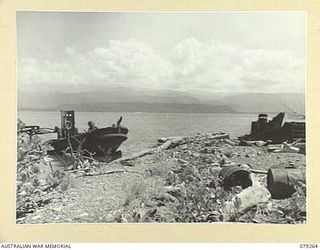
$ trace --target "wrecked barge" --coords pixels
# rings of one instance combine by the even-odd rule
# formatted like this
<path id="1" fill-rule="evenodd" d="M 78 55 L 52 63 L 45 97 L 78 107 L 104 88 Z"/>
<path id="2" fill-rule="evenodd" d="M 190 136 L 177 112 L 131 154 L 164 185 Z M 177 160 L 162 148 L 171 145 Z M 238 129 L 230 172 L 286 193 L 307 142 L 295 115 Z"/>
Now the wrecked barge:
<path id="1" fill-rule="evenodd" d="M 122 117 L 118 120 L 117 124 L 110 127 L 97 128 L 91 120 L 88 124 L 89 128 L 87 132 L 79 133 L 75 125 L 75 113 L 72 109 L 71 111 L 60 111 L 61 115 L 61 128 L 55 126 L 55 129 L 41 128 L 38 126 L 25 126 L 19 131 L 28 133 L 31 136 L 35 134 L 40 134 L 57 133 L 57 139 L 52 139 L 45 142 L 49 145 L 48 154 L 60 154 L 64 152 L 72 150 L 73 151 L 83 150 L 88 154 L 100 157 L 110 156 L 114 158 L 118 158 L 121 157 L 121 151 L 117 151 L 121 144 L 127 139 L 128 129 L 120 125 Z M 90 122 L 92 127 L 90 129 Z"/>
<path id="2" fill-rule="evenodd" d="M 281 112 L 271 120 L 269 122 L 267 114 L 259 114 L 258 120 L 251 123 L 251 130 L 250 134 L 248 134 L 238 137 L 239 140 L 248 141 L 270 141 L 274 144 L 282 143 L 286 141 L 290 143 L 299 139 L 305 141 L 305 122 L 285 122 L 283 125 L 284 116 L 285 118 L 285 113 Z"/>

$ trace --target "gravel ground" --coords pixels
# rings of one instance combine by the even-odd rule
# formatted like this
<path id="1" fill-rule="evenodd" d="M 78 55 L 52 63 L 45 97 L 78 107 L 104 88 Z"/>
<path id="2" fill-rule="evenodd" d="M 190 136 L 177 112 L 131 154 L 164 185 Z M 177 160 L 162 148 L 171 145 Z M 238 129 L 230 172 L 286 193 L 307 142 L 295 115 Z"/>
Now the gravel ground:
<path id="1" fill-rule="evenodd" d="M 191 183 L 197 183 L 194 185 L 200 188 L 200 184 L 217 178 L 216 170 L 229 165 L 237 165 L 246 164 L 255 169 L 266 170 L 272 167 L 306 167 L 305 155 L 289 153 L 271 153 L 267 151 L 267 147 L 251 146 L 236 146 L 238 140 L 212 140 L 210 135 L 197 135 L 190 139 L 184 144 L 152 155 L 148 155 L 131 162 L 126 167 L 119 164 L 111 164 L 103 167 L 105 171 L 116 169 L 125 171 L 116 173 L 104 174 L 93 176 L 83 176 L 82 171 L 68 172 L 67 189 L 60 186 L 41 195 L 42 204 L 36 207 L 22 217 L 17 219 L 17 223 L 22 224 L 67 223 L 102 223 L 125 222 L 177 222 L 179 218 L 186 218 L 182 215 L 181 200 L 181 187 L 191 192 Z M 202 222 L 201 217 L 209 216 L 209 212 L 204 211 L 195 216 L 195 221 Z M 283 201 L 271 201 L 274 206 L 286 205 L 290 198 Z M 258 175 L 260 182 L 266 186 L 265 175 Z M 176 195 L 172 190 L 168 192 L 164 191 L 168 186 L 172 189 L 179 190 L 180 194 Z M 265 221 L 259 217 L 261 223 L 285 223 L 281 221 Z M 210 217 L 215 211 L 215 204 L 210 210 Z M 213 195 L 218 189 L 208 189 Z M 247 222 L 258 221 L 257 217 Z M 182 222 L 193 222 L 192 218 Z"/>

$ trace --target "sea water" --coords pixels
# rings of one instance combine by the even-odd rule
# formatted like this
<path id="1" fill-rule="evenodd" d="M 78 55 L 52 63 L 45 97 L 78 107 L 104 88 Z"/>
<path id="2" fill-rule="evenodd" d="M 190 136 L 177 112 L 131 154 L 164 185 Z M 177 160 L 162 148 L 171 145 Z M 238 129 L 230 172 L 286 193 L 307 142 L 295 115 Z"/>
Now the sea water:
<path id="1" fill-rule="evenodd" d="M 235 138 L 239 136 L 250 132 L 251 126 L 251 121 L 256 120 L 258 114 L 254 113 L 238 114 L 240 113 L 161 113 L 147 113 L 133 112 L 129 113 L 103 112 L 75 112 L 76 127 L 80 133 L 88 128 L 87 122 L 93 120 L 98 128 L 106 127 L 116 123 L 120 116 L 124 117 L 121 124 L 129 129 L 128 138 L 120 147 L 124 156 L 153 146 L 157 144 L 157 139 L 162 137 L 179 136 L 191 136 L 200 133 L 209 133 L 224 132 L 229 134 L 231 138 Z M 60 111 L 18 111 L 18 117 L 27 125 L 38 125 L 45 128 L 53 128 L 56 126 L 61 126 L 60 115 Z M 50 138 L 55 138 L 57 134 L 52 134 Z"/>

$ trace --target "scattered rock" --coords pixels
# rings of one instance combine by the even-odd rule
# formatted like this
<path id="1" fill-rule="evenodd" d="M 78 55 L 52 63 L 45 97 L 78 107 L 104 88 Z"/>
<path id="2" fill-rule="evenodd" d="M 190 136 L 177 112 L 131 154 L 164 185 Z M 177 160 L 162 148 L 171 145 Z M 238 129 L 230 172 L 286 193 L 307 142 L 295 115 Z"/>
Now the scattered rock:
<path id="1" fill-rule="evenodd" d="M 235 145 L 237 144 L 229 139 L 225 139 L 224 141 L 228 144 L 232 146 L 237 146 Z"/>
<path id="2" fill-rule="evenodd" d="M 282 203 L 268 202 L 269 196 L 263 187 L 249 187 L 243 190 L 238 185 L 226 191 L 222 186 L 219 173 L 224 167 L 237 166 L 245 170 L 254 169 L 264 171 L 272 165 L 281 161 L 287 164 L 305 165 L 303 156 L 296 154 L 293 158 L 288 154 L 271 154 L 264 148 L 254 145 L 250 147 L 237 147 L 238 141 L 227 138 L 217 139 L 216 135 L 199 134 L 193 137 L 188 138 L 175 147 L 164 150 L 154 155 L 148 155 L 132 160 L 123 161 L 124 165 L 134 167 L 128 173 L 96 176 L 75 179 L 74 188 L 68 188 L 66 192 L 56 192 L 52 189 L 47 189 L 47 192 L 35 192 L 42 197 L 38 200 L 32 199 L 39 205 L 27 202 L 21 211 L 24 217 L 18 219 L 16 223 L 37 223 L 68 222 L 119 223 L 134 222 L 134 211 L 156 209 L 156 212 L 146 218 L 143 222 L 207 222 L 238 221 L 260 223 L 296 223 L 298 218 L 306 215 L 305 211 L 297 208 L 294 212 L 284 209 L 290 207 L 285 203 L 290 201 L 294 204 L 294 197 L 288 199 Z M 141 186 L 128 205 L 123 206 L 123 201 L 127 191 L 123 188 L 125 183 L 139 183 L 141 180 Z M 256 181 L 252 178 L 253 185 L 266 185 L 266 175 L 259 174 Z M 84 170 L 76 170 L 67 172 L 75 176 Z M 257 206 L 263 212 L 258 216 L 254 216 Z M 152 170 L 155 169 L 157 174 L 146 175 Z M 28 213 L 35 211 L 40 212 L 37 216 Z M 258 155 L 259 164 L 253 162 Z M 142 173 L 136 176 L 134 171 Z M 144 180 L 150 180 L 151 186 Z M 46 184 L 42 182 L 40 190 Z M 51 206 L 46 206 L 49 202 L 53 202 Z M 297 197 L 303 201 L 305 197 Z M 147 192 L 151 188 L 152 194 Z M 281 205 L 283 210 L 277 208 Z M 29 197 L 23 193 L 24 197 Z"/>
<path id="3" fill-rule="evenodd" d="M 42 218 L 42 216 L 38 215 L 31 218 L 31 220 L 34 220 L 32 221 L 37 220 L 38 220 Z"/>
<path id="4" fill-rule="evenodd" d="M 120 161 L 120 164 L 124 166 L 126 166 L 133 167 L 135 164 L 134 160 L 128 160 L 124 161 Z"/>
<path id="5" fill-rule="evenodd" d="M 20 196 L 27 196 L 29 194 L 24 190 L 19 193 L 17 194 Z"/>
<path id="6" fill-rule="evenodd" d="M 61 212 L 63 209 L 63 207 L 56 207 L 51 209 L 56 212 Z"/>
<path id="7" fill-rule="evenodd" d="M 83 213 L 82 213 L 79 215 L 77 216 L 80 218 L 88 217 L 89 215 L 89 214 L 85 212 Z"/>

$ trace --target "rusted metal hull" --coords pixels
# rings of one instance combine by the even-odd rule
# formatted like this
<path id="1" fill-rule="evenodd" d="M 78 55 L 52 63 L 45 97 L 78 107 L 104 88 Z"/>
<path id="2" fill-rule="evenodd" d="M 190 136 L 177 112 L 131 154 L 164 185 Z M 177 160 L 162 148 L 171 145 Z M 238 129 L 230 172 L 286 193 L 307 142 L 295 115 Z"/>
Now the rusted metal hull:
<path id="1" fill-rule="evenodd" d="M 241 141 L 241 139 L 247 141 L 257 141 L 261 140 L 263 141 L 272 140 L 272 143 L 281 143 L 286 141 L 291 142 L 292 142 L 300 138 L 304 140 L 305 140 L 305 123 L 303 122 L 287 122 L 281 128 L 272 130 L 262 131 L 257 132 L 242 136 L 238 137 Z"/>
<path id="2" fill-rule="evenodd" d="M 67 137 L 48 141 L 48 144 L 52 146 L 55 152 L 60 152 L 65 151 L 71 148 L 73 151 L 82 150 L 86 150 L 91 153 L 94 153 L 102 155 L 110 155 L 116 152 L 117 149 L 119 148 L 123 141 L 127 140 L 128 129 L 124 128 L 120 128 L 106 127 L 108 128 L 97 129 L 91 132 L 82 133 Z"/>
<path id="3" fill-rule="evenodd" d="M 266 141 L 270 140 L 274 143 L 281 143 L 285 141 L 289 141 L 290 142 L 301 138 L 305 140 L 305 122 L 286 122 L 282 125 L 284 114 L 285 113 L 281 112 L 272 120 L 268 122 L 265 120 L 260 120 L 252 122 L 251 129 L 251 133 L 243 136 L 237 137 L 241 140 L 250 141 L 260 141 L 258 140 Z"/>

